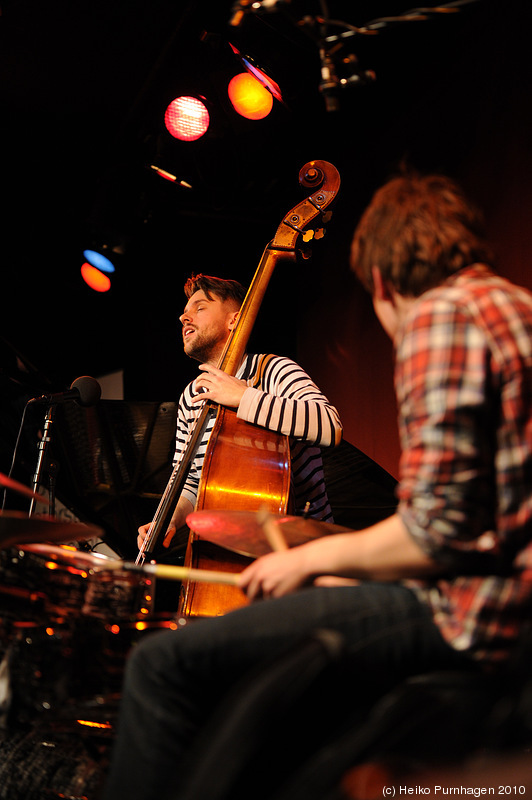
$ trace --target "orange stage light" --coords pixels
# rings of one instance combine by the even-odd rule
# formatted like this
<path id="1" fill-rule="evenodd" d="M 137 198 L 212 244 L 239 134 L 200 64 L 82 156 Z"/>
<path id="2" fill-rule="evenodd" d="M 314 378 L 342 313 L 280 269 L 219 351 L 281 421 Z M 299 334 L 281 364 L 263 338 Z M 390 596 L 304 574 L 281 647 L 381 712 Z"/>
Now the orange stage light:
<path id="1" fill-rule="evenodd" d="M 105 292 L 109 290 L 111 286 L 111 282 L 108 276 L 103 274 L 100 270 L 94 267 L 87 262 L 84 262 L 81 267 L 81 274 L 83 279 L 89 287 L 98 292 Z"/>
<path id="2" fill-rule="evenodd" d="M 242 116 L 248 119 L 255 120 L 259 120 L 265 118 L 271 111 L 273 104 L 273 98 L 270 92 L 252 75 L 248 73 L 240 73 L 232 78 L 228 87 L 228 93 L 230 101 L 237 112 Z"/>

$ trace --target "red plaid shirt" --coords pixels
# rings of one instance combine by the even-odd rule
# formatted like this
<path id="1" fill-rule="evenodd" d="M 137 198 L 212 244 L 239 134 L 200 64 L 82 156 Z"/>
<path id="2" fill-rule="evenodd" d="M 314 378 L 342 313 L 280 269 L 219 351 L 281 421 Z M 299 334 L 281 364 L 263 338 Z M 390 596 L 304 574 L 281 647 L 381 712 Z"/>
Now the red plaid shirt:
<path id="1" fill-rule="evenodd" d="M 493 662 L 505 657 L 532 609 L 532 294 L 491 273 L 484 265 L 473 265 L 450 277 L 444 284 L 423 294 L 414 305 L 397 338 L 395 376 L 402 450 L 398 513 L 420 547 L 443 566 L 443 579 L 407 581 L 430 607 L 443 636 L 454 648 L 467 651 L 475 658 Z"/>

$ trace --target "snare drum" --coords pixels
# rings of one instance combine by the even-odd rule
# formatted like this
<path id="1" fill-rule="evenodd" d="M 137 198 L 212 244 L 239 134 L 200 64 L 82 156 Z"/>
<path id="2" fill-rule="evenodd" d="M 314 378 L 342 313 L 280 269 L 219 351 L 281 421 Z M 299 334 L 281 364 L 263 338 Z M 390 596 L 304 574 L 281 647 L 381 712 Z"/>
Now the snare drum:
<path id="1" fill-rule="evenodd" d="M 24 616 L 36 611 L 37 600 L 48 621 L 61 620 L 80 615 L 113 622 L 147 618 L 153 611 L 155 584 L 153 577 L 124 569 L 115 569 L 116 561 L 101 554 L 84 552 L 71 547 L 42 544 L 28 544 L 20 547 L 11 555 L 8 579 L 11 593 L 16 589 L 25 601 L 19 613 Z M 35 602 L 27 605 L 30 597 L 35 597 Z"/>
<path id="2" fill-rule="evenodd" d="M 13 719 L 24 724 L 44 714 L 76 730 L 83 718 L 105 726 L 116 710 L 127 655 L 141 637 L 161 628 L 179 628 L 180 622 L 167 615 L 161 617 L 153 613 L 154 579 L 141 570 L 115 569 L 117 562 L 103 555 L 79 551 L 74 548 L 40 544 L 28 544 L 15 549 L 3 557 L 4 566 L 0 590 L 0 605 L 11 609 L 9 619 L 0 612 L 0 633 L 4 639 L 4 653 L 8 666 Z"/>

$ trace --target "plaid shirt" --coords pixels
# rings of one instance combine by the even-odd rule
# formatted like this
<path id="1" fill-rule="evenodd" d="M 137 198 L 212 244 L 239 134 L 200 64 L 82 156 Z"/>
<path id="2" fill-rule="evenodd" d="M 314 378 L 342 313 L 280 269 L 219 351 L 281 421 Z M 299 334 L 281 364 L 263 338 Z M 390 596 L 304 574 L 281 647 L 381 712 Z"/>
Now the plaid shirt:
<path id="1" fill-rule="evenodd" d="M 423 550 L 443 566 L 442 579 L 406 581 L 430 607 L 444 638 L 454 647 L 486 662 L 504 659 L 532 608 L 532 294 L 491 273 L 484 265 L 473 265 L 450 277 L 444 284 L 423 294 L 413 306 L 396 340 L 396 382 L 402 450 L 398 512 L 409 532 Z"/>

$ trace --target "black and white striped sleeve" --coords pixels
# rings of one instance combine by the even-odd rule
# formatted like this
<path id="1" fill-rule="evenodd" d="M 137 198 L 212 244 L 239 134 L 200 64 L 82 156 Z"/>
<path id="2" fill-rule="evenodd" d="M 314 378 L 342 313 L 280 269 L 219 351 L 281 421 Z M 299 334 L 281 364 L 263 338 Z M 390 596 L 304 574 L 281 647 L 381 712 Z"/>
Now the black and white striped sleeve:
<path id="1" fill-rule="evenodd" d="M 176 430 L 176 446 L 173 461 L 174 467 L 188 444 L 189 437 L 195 426 L 197 418 L 201 410 L 201 406 L 192 404 L 191 399 L 196 394 L 193 381 L 184 390 L 179 401 L 178 408 Z M 215 420 L 214 415 L 205 431 L 195 456 L 190 466 L 188 474 L 182 490 L 182 496 L 186 497 L 195 506 L 201 474 L 208 442 Z"/>
<path id="2" fill-rule="evenodd" d="M 283 357 L 273 357 L 267 366 L 262 379 L 262 389 L 247 387 L 236 413 L 239 418 L 304 442 L 324 447 L 331 446 L 339 443 L 342 435 L 342 428 L 337 410 L 328 400 L 301 367 L 290 359 Z"/>

